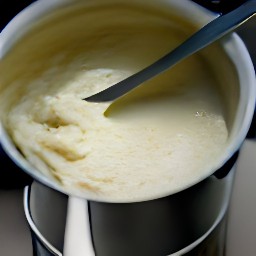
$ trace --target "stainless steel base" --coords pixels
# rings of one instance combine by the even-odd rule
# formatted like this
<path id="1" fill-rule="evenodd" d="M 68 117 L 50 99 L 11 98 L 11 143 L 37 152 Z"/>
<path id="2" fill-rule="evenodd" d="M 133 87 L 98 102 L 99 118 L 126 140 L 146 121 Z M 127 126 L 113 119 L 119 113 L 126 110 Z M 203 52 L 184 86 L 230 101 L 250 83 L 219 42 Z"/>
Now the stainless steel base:
<path id="1" fill-rule="evenodd" d="M 155 200 L 131 204 L 112 204 L 93 202 L 89 202 L 89 206 L 91 234 L 96 256 L 146 256 L 187 255 L 224 256 L 224 251 L 226 214 L 228 206 L 233 182 L 234 170 L 232 170 L 229 175 L 222 179 L 211 177 L 200 183 L 186 190 L 171 196 Z M 24 199 L 25 213 L 31 230 L 34 252 L 34 256 L 62 255 L 63 249 L 68 196 L 63 194 L 38 183 L 34 182 L 31 187 L 25 189 Z"/>

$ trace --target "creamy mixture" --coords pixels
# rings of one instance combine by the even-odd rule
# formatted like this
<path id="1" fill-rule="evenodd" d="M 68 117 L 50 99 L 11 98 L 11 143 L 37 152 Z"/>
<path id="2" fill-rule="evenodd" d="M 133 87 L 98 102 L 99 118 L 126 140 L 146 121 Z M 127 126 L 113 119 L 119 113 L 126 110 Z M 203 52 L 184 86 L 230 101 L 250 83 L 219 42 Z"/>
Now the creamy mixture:
<path id="1" fill-rule="evenodd" d="M 88 103 L 82 99 L 111 85 L 134 73 L 134 66 L 114 65 L 110 67 L 106 63 L 113 57 L 108 55 L 102 56 L 103 64 L 95 65 L 89 65 L 81 52 L 63 65 L 55 65 L 54 58 L 61 59 L 60 55 L 49 60 L 47 68 L 42 72 L 29 79 L 20 96 L 11 107 L 5 121 L 6 126 L 17 146 L 31 163 L 47 175 L 53 177 L 67 189 L 89 197 L 104 200 L 130 201 L 153 197 L 163 196 L 195 182 L 200 178 L 208 175 L 216 166 L 216 161 L 221 155 L 226 146 L 228 134 L 220 95 L 216 85 L 216 79 L 201 56 L 194 56 L 181 63 L 173 69 L 145 84 L 124 97 L 114 102 L 106 103 Z M 119 52 L 128 57 L 133 48 L 121 47 L 119 41 Z M 109 39 L 102 49 L 107 46 L 114 49 L 116 37 Z M 90 50 L 90 59 L 99 58 L 98 51 Z M 145 46 L 137 44 L 138 50 L 147 56 Z M 157 39 L 159 44 L 167 45 L 166 40 L 166 33 L 163 38 Z M 146 34 L 159 33 L 157 27 L 155 30 L 149 29 Z M 125 41 L 124 45 L 136 44 L 131 40 Z M 19 79 L 13 83 L 14 88 L 19 87 Z M 177 38 L 170 35 L 169 40 L 173 38 L 173 42 L 177 42 Z M 13 88 L 9 84 L 9 92 Z M 149 37 L 143 37 L 146 42 Z M 131 58 L 136 57 L 131 54 Z"/>

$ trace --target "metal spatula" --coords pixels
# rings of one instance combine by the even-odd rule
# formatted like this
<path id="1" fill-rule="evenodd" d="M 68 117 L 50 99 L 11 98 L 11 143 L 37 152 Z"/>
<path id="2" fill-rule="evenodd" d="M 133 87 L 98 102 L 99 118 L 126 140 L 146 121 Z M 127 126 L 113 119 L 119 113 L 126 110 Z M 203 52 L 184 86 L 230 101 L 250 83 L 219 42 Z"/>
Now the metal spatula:
<path id="1" fill-rule="evenodd" d="M 118 83 L 113 85 L 106 89 L 98 93 L 84 99 L 85 100 L 91 102 L 103 102 L 112 101 L 118 98 L 127 93 L 141 84 L 146 81 L 156 76 L 166 70 L 170 68 L 179 62 L 183 59 L 195 53 L 214 42 L 226 34 L 232 31 L 253 16 L 256 12 L 256 0 L 250 0 L 245 3 L 233 11 L 230 12 L 217 18 L 203 27 L 171 52 L 166 55 L 151 65 L 142 70 L 135 74 Z"/>

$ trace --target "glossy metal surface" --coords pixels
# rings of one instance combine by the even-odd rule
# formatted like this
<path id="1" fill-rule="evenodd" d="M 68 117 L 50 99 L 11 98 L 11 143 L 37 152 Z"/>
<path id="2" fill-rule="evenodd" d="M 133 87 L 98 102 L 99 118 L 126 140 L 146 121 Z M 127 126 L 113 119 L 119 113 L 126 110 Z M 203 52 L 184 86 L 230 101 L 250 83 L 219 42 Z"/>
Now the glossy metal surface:
<path id="1" fill-rule="evenodd" d="M 185 255 L 190 252 L 188 255 L 198 255 L 191 252 L 201 250 L 201 245 L 214 231 L 225 216 L 228 206 L 232 187 L 235 168 L 224 179 L 218 179 L 212 176 L 195 186 L 174 195 L 160 199 L 138 203 L 120 204 L 116 204 L 93 202 L 89 202 L 90 221 L 91 233 L 96 256 L 138 256 L 145 255 L 149 256 L 164 255 Z M 32 229 L 32 236 L 40 245 L 34 244 L 37 250 L 41 250 L 41 243 L 54 255 L 61 255 L 63 251 L 64 234 L 68 197 L 39 183 L 33 182 L 30 193 L 25 192 L 25 210 L 28 221 L 32 217 L 33 221 L 29 221 L 30 228 Z M 211 250 L 208 246 L 209 253 L 204 255 L 211 256 L 224 255 L 222 254 L 210 254 Z"/>

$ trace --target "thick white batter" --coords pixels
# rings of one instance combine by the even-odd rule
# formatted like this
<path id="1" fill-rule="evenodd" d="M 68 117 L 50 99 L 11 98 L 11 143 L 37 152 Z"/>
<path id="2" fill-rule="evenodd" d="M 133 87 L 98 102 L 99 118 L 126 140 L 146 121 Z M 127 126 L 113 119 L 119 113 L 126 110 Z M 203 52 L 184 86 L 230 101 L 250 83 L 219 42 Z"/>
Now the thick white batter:
<path id="1" fill-rule="evenodd" d="M 216 161 L 221 155 L 226 146 L 228 135 L 222 105 L 215 78 L 202 58 L 194 56 L 183 62 L 170 71 L 153 80 L 114 103 L 88 103 L 82 99 L 115 83 L 130 75 L 147 63 L 149 58 L 148 51 L 154 45 L 163 46 L 154 48 L 157 53 L 165 52 L 170 44 L 179 41 L 175 35 L 165 33 L 157 27 L 143 30 L 142 34 L 135 25 L 134 36 L 126 37 L 116 45 L 114 41 L 119 40 L 115 34 L 95 45 L 85 52 L 67 59 L 64 65 L 55 65 L 63 56 L 58 55 L 50 57 L 48 64 L 44 71 L 29 78 L 25 88 L 22 80 L 22 92 L 5 117 L 5 124 L 16 144 L 30 162 L 43 172 L 55 178 L 69 190 L 103 200 L 112 200 L 129 201 L 161 196 L 178 190 L 207 175 L 215 166 Z M 4 99 L 9 101 L 13 91 L 18 91 L 19 79 L 9 85 Z M 134 68 L 134 58 L 141 53 L 145 57 L 145 61 Z M 141 44 L 133 40 L 135 36 L 141 36 Z M 101 55 L 108 46 L 110 50 L 100 59 Z M 123 59 L 127 65 L 116 65 Z M 162 26 L 163 20 L 157 25 Z"/>

